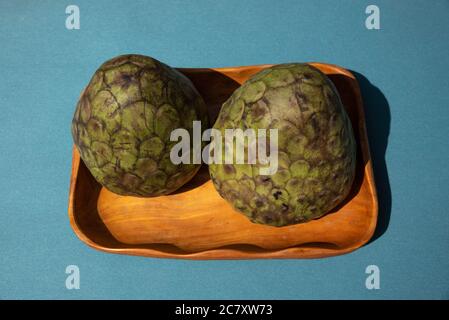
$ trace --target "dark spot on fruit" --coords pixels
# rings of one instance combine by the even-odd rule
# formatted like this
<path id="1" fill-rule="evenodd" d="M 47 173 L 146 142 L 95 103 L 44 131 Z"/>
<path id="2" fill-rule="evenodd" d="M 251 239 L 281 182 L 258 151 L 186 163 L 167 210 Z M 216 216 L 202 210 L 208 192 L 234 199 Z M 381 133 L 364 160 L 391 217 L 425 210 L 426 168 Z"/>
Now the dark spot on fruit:
<path id="1" fill-rule="evenodd" d="M 289 206 L 287 204 L 283 203 L 282 204 L 282 211 L 284 212 L 288 210 L 289 208 Z"/>
<path id="2" fill-rule="evenodd" d="M 127 88 L 130 86 L 133 81 L 133 76 L 129 74 L 125 73 L 121 73 L 123 74 L 120 74 L 119 79 L 118 81 L 121 86 L 126 89 Z"/>
<path id="3" fill-rule="evenodd" d="M 259 207 L 263 206 L 263 204 L 264 204 L 262 200 L 259 199 L 255 201 L 256 206 Z"/>
<path id="4" fill-rule="evenodd" d="M 224 170 L 226 174 L 233 174 L 235 173 L 235 169 L 232 165 L 226 164 L 224 166 Z"/>
<path id="5" fill-rule="evenodd" d="M 320 130 L 320 128 L 318 122 L 316 118 L 316 114 L 315 114 L 311 117 L 310 122 L 311 124 L 314 130 L 314 131 L 318 133 Z"/>
<path id="6" fill-rule="evenodd" d="M 98 131 L 101 130 L 101 126 L 100 126 L 99 122 L 94 122 L 93 127 L 92 127 L 94 131 Z"/>
<path id="7" fill-rule="evenodd" d="M 279 199 L 279 198 L 282 194 L 282 192 L 281 191 L 277 191 L 273 193 L 274 198 L 277 200 Z"/>
<path id="8" fill-rule="evenodd" d="M 309 73 L 305 73 L 304 72 L 303 77 L 308 80 L 312 79 L 313 76 Z"/>
<path id="9" fill-rule="evenodd" d="M 269 177 L 264 177 L 260 180 L 262 180 L 262 182 L 268 182 L 272 179 Z"/>
<path id="10" fill-rule="evenodd" d="M 266 111 L 265 109 L 257 104 L 256 104 L 252 106 L 255 106 L 253 107 L 251 112 L 254 119 L 258 119 L 265 115 Z"/>

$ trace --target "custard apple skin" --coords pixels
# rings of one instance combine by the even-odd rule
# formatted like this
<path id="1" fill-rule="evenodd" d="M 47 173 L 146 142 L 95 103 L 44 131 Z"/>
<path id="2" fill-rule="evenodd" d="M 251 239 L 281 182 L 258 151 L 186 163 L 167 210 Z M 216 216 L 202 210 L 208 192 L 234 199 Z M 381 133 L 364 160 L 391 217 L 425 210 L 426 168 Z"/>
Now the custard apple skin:
<path id="1" fill-rule="evenodd" d="M 200 120 L 203 128 L 207 128 L 208 119 L 205 103 L 189 79 L 177 71 L 155 59 L 141 55 L 122 55 L 105 62 L 95 73 L 79 100 L 72 123 L 72 137 L 83 161 L 95 179 L 106 188 L 117 194 L 146 197 L 164 195 L 173 192 L 192 178 L 201 166 L 197 164 L 184 164 L 174 165 L 170 160 L 170 149 L 176 142 L 170 142 L 171 130 L 184 127 L 192 135 L 192 121 Z"/>
<path id="2" fill-rule="evenodd" d="M 216 189 L 234 208 L 247 216 L 252 222 L 276 226 L 282 226 L 305 222 L 321 217 L 342 202 L 350 191 L 355 176 L 356 154 L 356 145 L 352 127 L 335 87 L 325 74 L 309 64 L 292 63 L 277 65 L 266 69 L 256 74 L 249 79 L 224 103 L 214 126 L 224 136 L 224 129 L 268 129 L 278 129 L 278 171 L 272 175 L 260 175 L 259 168 L 264 167 L 257 160 L 256 164 L 209 164 L 211 178 Z M 249 147 L 245 139 L 245 150 Z"/>

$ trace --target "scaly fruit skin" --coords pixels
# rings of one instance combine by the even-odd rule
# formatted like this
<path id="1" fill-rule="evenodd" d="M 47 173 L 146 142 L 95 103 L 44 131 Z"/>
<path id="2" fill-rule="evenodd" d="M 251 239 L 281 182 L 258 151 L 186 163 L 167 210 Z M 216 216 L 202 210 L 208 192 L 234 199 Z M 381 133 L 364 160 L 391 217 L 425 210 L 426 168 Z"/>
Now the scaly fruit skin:
<path id="1" fill-rule="evenodd" d="M 356 146 L 352 126 L 333 83 L 321 71 L 307 64 L 292 63 L 279 65 L 263 70 L 249 79 L 224 103 L 214 127 L 219 130 L 224 138 L 224 129 L 272 129 L 278 129 L 278 171 L 273 175 L 259 175 L 260 164 L 209 164 L 211 177 L 218 192 L 239 211 L 246 215 L 253 222 L 277 226 L 281 226 L 304 222 L 320 217 L 340 203 L 349 193 L 355 174 Z M 245 151 L 248 144 L 245 140 Z"/>
<path id="2" fill-rule="evenodd" d="M 173 129 L 186 128 L 192 136 L 192 121 L 201 120 L 203 128 L 207 127 L 208 120 L 205 103 L 192 84 L 183 74 L 152 58 L 139 55 L 122 55 L 107 61 L 96 71 L 78 103 L 72 123 L 72 133 L 75 144 L 79 151 L 82 159 L 96 180 L 111 191 L 121 195 L 146 196 L 157 196 L 173 192 L 193 177 L 201 165 L 187 164 L 174 165 L 170 160 L 170 149 L 176 142 L 170 142 L 170 134 Z"/>

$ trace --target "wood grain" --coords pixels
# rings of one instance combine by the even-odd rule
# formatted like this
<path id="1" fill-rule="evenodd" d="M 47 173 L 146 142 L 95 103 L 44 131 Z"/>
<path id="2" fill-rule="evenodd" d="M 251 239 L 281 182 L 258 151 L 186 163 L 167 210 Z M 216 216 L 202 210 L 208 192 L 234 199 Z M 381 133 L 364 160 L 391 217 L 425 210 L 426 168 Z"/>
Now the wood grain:
<path id="1" fill-rule="evenodd" d="M 109 252 L 156 257 L 199 259 L 304 258 L 317 258 L 347 253 L 365 244 L 371 237 L 375 229 L 378 207 L 366 132 L 361 95 L 357 82 L 350 72 L 337 66 L 319 63 L 311 63 L 329 76 L 336 86 L 353 124 L 357 142 L 357 174 L 351 193 L 342 205 L 322 218 L 305 223 L 278 228 L 251 223 L 245 216 L 237 212 L 219 196 L 209 178 L 207 167 L 203 167 L 195 178 L 174 194 L 152 198 L 142 198 L 117 195 L 100 186 L 92 177 L 74 148 L 69 204 L 69 214 L 72 227 L 81 240 L 97 249 Z M 270 65 L 213 69 L 179 69 L 192 81 L 203 96 L 209 108 L 209 116 L 214 120 L 222 103 L 231 95 L 233 91 L 251 75 Z"/>

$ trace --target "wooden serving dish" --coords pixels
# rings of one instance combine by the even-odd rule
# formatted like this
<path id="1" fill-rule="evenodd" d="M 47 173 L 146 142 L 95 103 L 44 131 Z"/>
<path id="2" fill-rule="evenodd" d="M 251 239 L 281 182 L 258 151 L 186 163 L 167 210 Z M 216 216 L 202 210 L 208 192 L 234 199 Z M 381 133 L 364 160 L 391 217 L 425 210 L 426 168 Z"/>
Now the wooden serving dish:
<path id="1" fill-rule="evenodd" d="M 317 258 L 344 254 L 359 248 L 370 239 L 376 226 L 378 206 L 366 131 L 364 113 L 360 91 L 355 77 L 348 71 L 338 66 L 320 63 L 311 63 L 329 76 L 338 90 L 352 122 L 357 142 L 357 172 L 351 193 L 342 204 L 324 217 L 306 223 L 282 227 L 274 227 L 251 223 L 245 216 L 234 211 L 230 205 L 218 195 L 210 180 L 206 166 L 187 184 L 172 195 L 150 198 L 124 197 L 112 193 L 99 185 L 91 175 L 74 147 L 68 211 L 72 228 L 80 239 L 92 247 L 106 252 L 164 258 L 209 259 L 303 258 Z M 178 69 L 192 80 L 208 105 L 212 121 L 216 118 L 221 104 L 231 95 L 234 90 L 250 76 L 271 65 L 211 69 Z"/>

